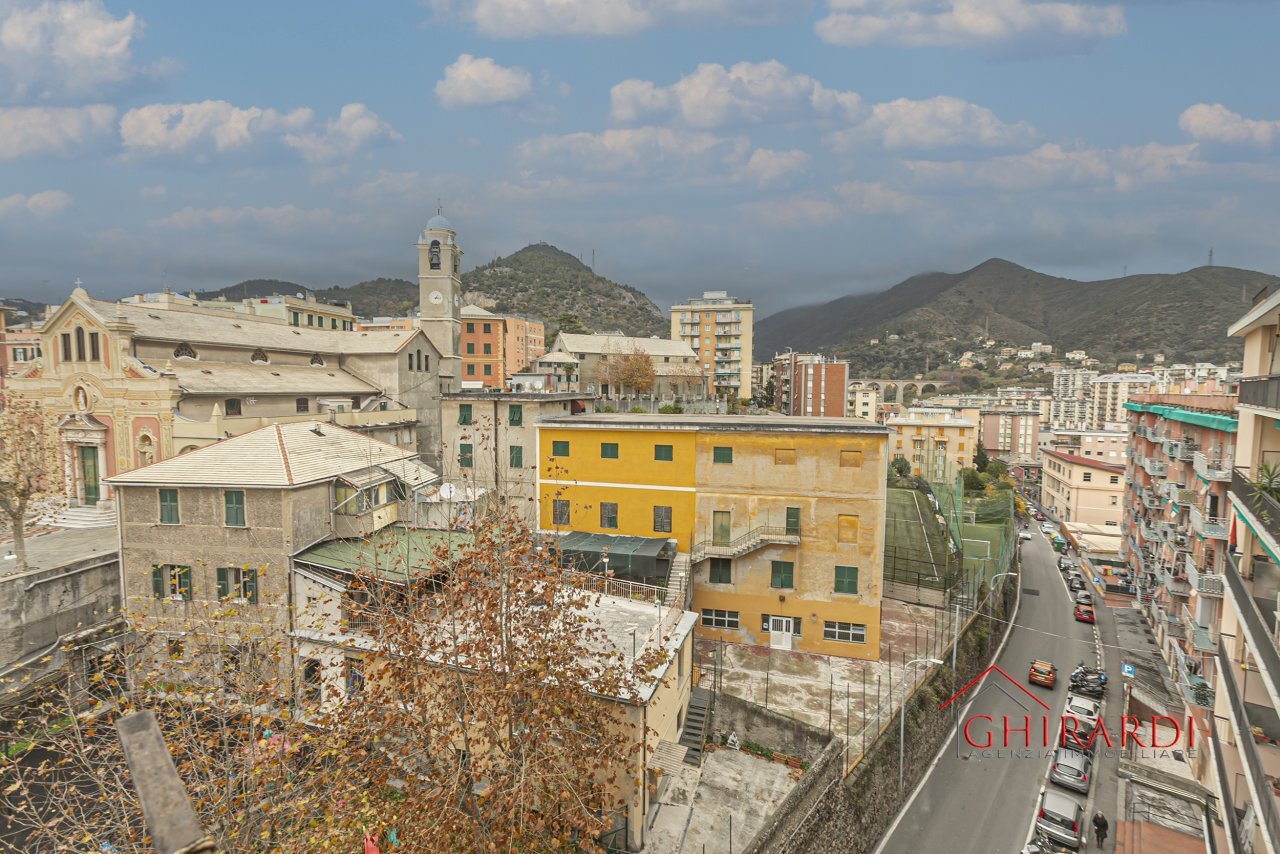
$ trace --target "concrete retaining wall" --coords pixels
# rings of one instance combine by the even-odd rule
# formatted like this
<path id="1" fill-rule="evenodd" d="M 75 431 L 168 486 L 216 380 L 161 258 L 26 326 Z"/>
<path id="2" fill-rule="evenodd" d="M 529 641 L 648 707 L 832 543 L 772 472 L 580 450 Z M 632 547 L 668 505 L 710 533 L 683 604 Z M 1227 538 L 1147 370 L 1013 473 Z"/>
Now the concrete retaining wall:
<path id="1" fill-rule="evenodd" d="M 734 732 L 741 741 L 749 740 L 757 744 L 814 764 L 833 738 L 830 733 L 803 722 L 785 716 L 726 693 L 716 695 L 713 723 L 713 732 L 717 737 Z"/>

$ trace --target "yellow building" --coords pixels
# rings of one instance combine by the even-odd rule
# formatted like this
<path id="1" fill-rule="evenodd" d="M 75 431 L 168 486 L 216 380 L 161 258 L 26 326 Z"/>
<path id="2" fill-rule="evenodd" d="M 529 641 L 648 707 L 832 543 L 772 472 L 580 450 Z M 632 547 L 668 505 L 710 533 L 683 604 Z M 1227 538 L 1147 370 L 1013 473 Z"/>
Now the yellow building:
<path id="1" fill-rule="evenodd" d="M 886 429 L 857 419 L 772 416 L 678 416 L 635 414 L 592 414 L 541 418 L 538 433 L 540 529 L 671 541 L 676 553 L 667 582 L 669 590 L 686 582 L 680 575 L 687 570 L 702 637 L 864 659 L 878 659 L 885 506 Z"/>
<path id="2" fill-rule="evenodd" d="M 847 412 L 849 416 L 878 422 L 880 414 L 881 396 L 878 388 L 856 388 L 851 385 L 848 390 Z"/>
<path id="3" fill-rule="evenodd" d="M 949 408 L 912 407 L 904 414 L 889 418 L 884 423 L 890 429 L 889 452 L 891 459 L 905 459 L 911 462 L 912 474 L 936 481 L 951 481 L 962 468 L 971 466 L 977 443 L 977 425 L 975 421 L 960 417 Z"/>
<path id="4" fill-rule="evenodd" d="M 672 340 L 682 341 L 698 354 L 699 364 L 707 379 L 708 394 L 731 395 L 746 401 L 752 397 L 753 304 L 749 301 L 730 297 L 726 291 L 707 291 L 701 297 L 673 306 L 670 311 Z"/>
<path id="5" fill-rule="evenodd" d="M 1055 450 L 1044 450 L 1042 454 L 1041 504 L 1064 522 L 1118 527 L 1123 515 L 1124 467 Z"/>

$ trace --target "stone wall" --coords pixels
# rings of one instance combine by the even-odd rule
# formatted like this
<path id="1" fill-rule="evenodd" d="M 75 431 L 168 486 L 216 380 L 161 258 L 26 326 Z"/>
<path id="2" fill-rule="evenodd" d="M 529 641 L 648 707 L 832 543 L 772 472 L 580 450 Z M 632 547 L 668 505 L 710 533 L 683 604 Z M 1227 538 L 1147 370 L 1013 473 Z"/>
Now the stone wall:
<path id="1" fill-rule="evenodd" d="M 713 724 L 713 731 L 718 742 L 720 736 L 736 733 L 740 741 L 749 741 L 814 764 L 833 739 L 831 734 L 801 721 L 790 718 L 724 692 L 716 695 Z"/>

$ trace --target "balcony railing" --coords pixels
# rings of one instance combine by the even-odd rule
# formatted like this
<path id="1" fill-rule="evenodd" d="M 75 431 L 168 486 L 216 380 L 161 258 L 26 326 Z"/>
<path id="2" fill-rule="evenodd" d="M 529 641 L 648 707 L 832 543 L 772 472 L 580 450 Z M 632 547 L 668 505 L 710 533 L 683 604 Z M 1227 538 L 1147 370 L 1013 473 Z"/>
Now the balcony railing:
<path id="1" fill-rule="evenodd" d="M 1265 491 L 1254 485 L 1250 479 L 1250 475 L 1247 469 L 1239 467 L 1232 470 L 1231 491 L 1238 504 L 1243 505 L 1250 515 L 1257 519 L 1274 540 L 1280 543 L 1280 503 Z"/>
<path id="2" fill-rule="evenodd" d="M 1167 471 L 1167 466 L 1165 463 L 1150 457 L 1143 457 L 1140 463 L 1143 469 L 1150 475 L 1154 477 L 1164 476 Z"/>
<path id="3" fill-rule="evenodd" d="M 1224 646 L 1220 645 L 1217 653 L 1219 678 L 1228 698 L 1228 709 L 1235 736 L 1235 745 L 1252 791 L 1257 794 L 1257 801 L 1254 805 L 1260 824 L 1260 828 L 1270 840 L 1269 849 L 1280 843 L 1280 812 L 1271 785 L 1264 772 L 1262 760 L 1253 737 L 1251 726 L 1240 690 L 1235 681 L 1235 673 L 1238 669 L 1237 663 L 1232 661 Z"/>
<path id="4" fill-rule="evenodd" d="M 1189 517 L 1191 527 L 1193 531 L 1208 539 L 1216 539 L 1225 540 L 1228 536 L 1228 520 L 1222 517 L 1206 516 L 1201 509 L 1193 504 L 1190 508 Z"/>
<path id="5" fill-rule="evenodd" d="M 1231 481 L 1231 471 L 1233 461 L 1231 456 L 1227 455 L 1220 458 L 1212 458 L 1199 451 L 1193 455 L 1193 465 L 1195 473 L 1206 481 Z"/>
<path id="6" fill-rule="evenodd" d="M 1216 628 L 1198 623 L 1194 618 L 1189 607 L 1184 604 L 1181 609 L 1183 621 L 1187 629 L 1188 637 L 1192 640 L 1193 646 L 1197 651 L 1206 652 L 1216 652 L 1218 644 L 1218 634 Z"/>
<path id="7" fill-rule="evenodd" d="M 1228 553 L 1225 577 L 1230 598 L 1239 617 L 1239 622 L 1250 651 L 1259 667 L 1259 671 L 1270 696 L 1274 699 L 1280 696 L 1276 686 L 1280 683 L 1280 653 L 1272 639 L 1271 633 L 1252 594 L 1239 571 L 1236 556 Z"/>
<path id="8" fill-rule="evenodd" d="M 713 557 L 735 558 L 768 544 L 785 544 L 798 545 L 800 541 L 800 533 L 798 529 L 784 526 L 759 526 L 735 538 L 717 542 L 715 539 L 696 542 L 691 550 L 690 561 L 694 563 Z"/>
<path id="9" fill-rule="evenodd" d="M 1269 376 L 1242 378 L 1239 383 L 1238 404 L 1276 410 L 1280 410 L 1280 375 L 1269 375 Z"/>

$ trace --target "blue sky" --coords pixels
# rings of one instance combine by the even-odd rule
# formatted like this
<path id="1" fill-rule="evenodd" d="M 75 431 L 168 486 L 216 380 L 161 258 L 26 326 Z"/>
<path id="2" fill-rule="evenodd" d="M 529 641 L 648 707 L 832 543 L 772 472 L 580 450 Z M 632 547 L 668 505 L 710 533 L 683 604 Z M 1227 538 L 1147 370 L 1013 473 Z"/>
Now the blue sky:
<path id="1" fill-rule="evenodd" d="M 424 2 L 196 4 L 0 0 L 0 295 L 60 300 L 78 276 L 95 295 L 222 286 L 249 277 L 279 278 L 319 287 L 414 273 L 413 239 L 440 199 L 472 266 L 542 239 L 597 263 L 598 272 L 640 287 L 661 305 L 714 287 L 752 298 L 766 311 L 888 286 L 915 272 L 966 269 L 996 255 L 1050 273 L 1085 279 L 1197 267 L 1214 245 L 1217 263 L 1280 274 L 1280 79 L 1273 57 L 1280 5 L 1260 2 L 1095 2 L 1003 0 L 432 0 Z"/>

